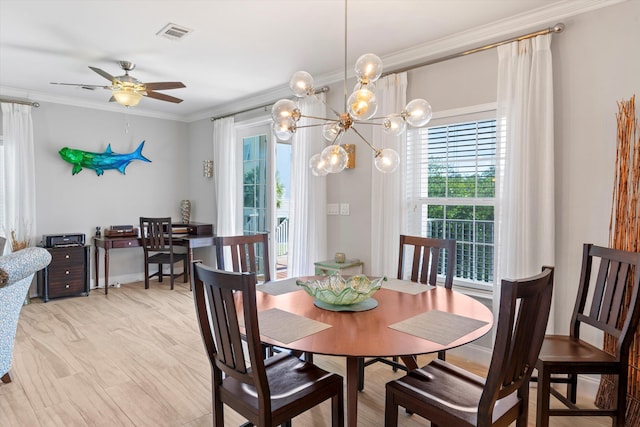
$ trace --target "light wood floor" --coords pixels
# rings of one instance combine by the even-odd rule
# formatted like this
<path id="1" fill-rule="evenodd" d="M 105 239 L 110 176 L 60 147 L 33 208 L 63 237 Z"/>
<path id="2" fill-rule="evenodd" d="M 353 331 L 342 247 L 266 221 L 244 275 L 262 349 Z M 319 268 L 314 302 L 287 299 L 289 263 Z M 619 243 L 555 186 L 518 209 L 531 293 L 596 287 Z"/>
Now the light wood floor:
<path id="1" fill-rule="evenodd" d="M 176 289 L 171 292 L 167 283 L 152 282 L 150 289 L 146 290 L 141 282 L 110 289 L 107 297 L 102 290 L 93 290 L 89 296 L 52 300 L 45 304 L 36 299 L 23 308 L 18 327 L 12 370 L 13 383 L 0 384 L 0 427 L 87 426 L 174 426 L 195 427 L 212 425 L 210 381 L 210 370 L 200 337 L 188 284 L 176 283 Z M 384 398 L 384 383 L 402 374 L 395 374 L 385 365 L 378 363 L 368 367 L 366 373 L 366 389 L 359 395 L 359 426 L 383 426 Z M 325 403 L 293 420 L 296 426 L 330 426 L 329 403 Z M 554 418 L 551 426 L 610 426 L 608 419 L 596 421 L 583 418 Z M 316 356 L 315 362 L 324 368 L 344 375 L 344 359 Z M 429 422 L 417 416 L 408 416 L 401 411 L 400 426 L 428 426 Z M 238 426 L 245 421 L 228 407 L 225 411 L 227 426 Z M 482 374 L 485 369 L 450 355 L 447 359 Z M 533 406 L 528 425 L 535 426 Z"/>

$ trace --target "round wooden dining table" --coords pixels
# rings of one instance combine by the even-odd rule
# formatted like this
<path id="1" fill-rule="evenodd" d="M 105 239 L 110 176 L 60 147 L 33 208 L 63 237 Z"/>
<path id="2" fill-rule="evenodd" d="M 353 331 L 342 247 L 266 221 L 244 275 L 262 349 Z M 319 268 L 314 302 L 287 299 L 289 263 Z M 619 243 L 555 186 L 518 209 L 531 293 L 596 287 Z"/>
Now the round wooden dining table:
<path id="1" fill-rule="evenodd" d="M 325 329 L 289 342 L 282 342 L 263 334 L 261 323 L 261 340 L 265 343 L 296 351 L 346 357 L 346 384 L 347 390 L 346 405 L 347 425 L 353 427 L 357 425 L 358 375 L 358 357 L 371 357 L 399 356 L 409 369 L 418 368 L 414 355 L 432 353 L 457 347 L 478 339 L 490 331 L 493 325 L 493 316 L 490 309 L 477 300 L 459 292 L 441 287 L 429 287 L 426 291 L 414 294 L 382 288 L 372 296 L 379 303 L 374 309 L 358 312 L 325 310 L 314 305 L 314 299 L 301 289 L 277 295 L 261 292 L 256 292 L 258 312 L 276 309 L 325 324 Z M 454 319 L 469 319 L 477 322 L 479 327 L 470 331 L 468 326 L 452 341 L 439 339 L 440 343 L 389 327 L 428 312 L 440 314 L 433 323 L 434 328 L 446 329 L 448 333 L 456 334 L 456 329 L 462 326 L 462 322 L 450 321 Z M 294 324 L 282 324 L 281 328 L 295 328 Z M 272 287 L 278 282 L 270 282 Z M 414 282 L 406 282 L 414 286 Z"/>

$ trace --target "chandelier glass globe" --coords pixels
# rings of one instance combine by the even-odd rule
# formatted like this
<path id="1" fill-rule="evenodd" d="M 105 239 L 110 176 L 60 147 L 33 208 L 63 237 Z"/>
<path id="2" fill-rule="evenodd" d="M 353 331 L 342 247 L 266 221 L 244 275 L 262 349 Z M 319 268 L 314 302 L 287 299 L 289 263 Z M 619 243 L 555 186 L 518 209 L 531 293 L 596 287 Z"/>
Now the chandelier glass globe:
<path id="1" fill-rule="evenodd" d="M 352 93 L 349 97 L 347 101 L 349 115 L 355 120 L 367 120 L 373 117 L 377 110 L 377 101 L 374 93 L 366 88 L 363 88 Z"/>
<path id="2" fill-rule="evenodd" d="M 407 104 L 403 113 L 405 117 L 406 122 L 410 125 L 414 127 L 420 127 L 426 125 L 430 120 L 432 116 L 432 109 L 430 105 L 426 100 L 422 99 L 414 99 Z"/>
<path id="3" fill-rule="evenodd" d="M 342 171 L 346 166 L 348 158 L 346 152 L 342 146 L 338 145 L 330 145 L 325 148 L 321 153 L 321 160 L 325 163 L 324 166 L 328 173 L 337 173 Z"/>
<path id="4" fill-rule="evenodd" d="M 384 119 L 382 123 L 383 131 L 387 134 L 393 136 L 398 136 L 402 134 L 406 129 L 406 121 L 400 116 L 391 116 Z"/>
<path id="5" fill-rule="evenodd" d="M 290 80 L 289 85 L 295 96 L 301 98 L 310 95 L 314 93 L 314 80 L 312 76 L 307 72 L 303 71 L 298 71 L 293 74 Z"/>
<path id="6" fill-rule="evenodd" d="M 325 163 L 319 152 L 311 157 L 309 164 L 311 171 L 314 176 L 325 176 L 329 173 L 325 168 Z"/>
<path id="7" fill-rule="evenodd" d="M 359 81 L 364 84 L 377 81 L 376 80 L 382 75 L 383 65 L 381 60 L 376 54 L 368 53 L 359 57 L 355 64 L 355 73 Z"/>
<path id="8" fill-rule="evenodd" d="M 381 150 L 376 154 L 374 163 L 377 170 L 383 173 L 389 173 L 394 172 L 397 168 L 399 164 L 400 160 L 398 153 L 394 149 L 386 148 Z"/>

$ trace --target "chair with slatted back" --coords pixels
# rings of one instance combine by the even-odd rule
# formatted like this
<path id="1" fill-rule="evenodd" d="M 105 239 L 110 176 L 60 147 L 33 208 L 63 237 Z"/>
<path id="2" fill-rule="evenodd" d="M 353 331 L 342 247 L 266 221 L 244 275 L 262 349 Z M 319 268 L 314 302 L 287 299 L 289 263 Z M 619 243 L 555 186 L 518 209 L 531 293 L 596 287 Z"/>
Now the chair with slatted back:
<path id="1" fill-rule="evenodd" d="M 430 420 L 432 426 L 475 426 L 510 426 L 515 420 L 518 427 L 526 427 L 528 416 L 529 380 L 543 341 L 550 310 L 553 284 L 553 267 L 544 267 L 542 273 L 530 278 L 519 280 L 502 280 L 496 338 L 486 380 L 438 358 L 425 366 L 409 372 L 406 376 L 386 384 L 385 427 L 395 427 L 398 423 L 398 407 L 402 406 L 409 412 Z"/>
<path id="2" fill-rule="evenodd" d="M 212 389 L 214 426 L 224 427 L 223 404 L 227 405 L 247 419 L 253 425 L 264 427 L 279 425 L 290 425 L 290 420 L 330 398 L 332 427 L 344 426 L 343 393 L 343 377 L 330 373 L 284 352 L 263 360 L 261 348 L 256 301 L 256 273 L 238 273 L 215 270 L 197 262 L 193 266 L 193 278 L 192 283 L 195 306 L 201 332 L 212 370 Z M 239 317 L 244 325 L 246 341 L 246 354 L 243 348 Z M 238 313 L 236 299 L 242 301 L 242 312 Z"/>
<path id="3" fill-rule="evenodd" d="M 271 280 L 270 269 L 268 233 L 258 233 L 260 234 L 232 236 L 220 236 L 215 239 L 217 265 L 220 270 L 239 272 L 255 272 L 263 282 L 267 282 Z M 225 253 L 229 254 L 224 248 L 230 249 L 231 266 L 226 265 L 225 260 Z"/>
<path id="4" fill-rule="evenodd" d="M 625 251 L 585 244 L 583 248 L 583 254 L 578 293 L 571 319 L 569 335 L 549 335 L 545 337 L 536 366 L 538 373 L 532 381 L 538 381 L 537 402 L 537 426 L 549 426 L 549 416 L 611 416 L 613 426 L 624 426 L 628 377 L 629 351 L 640 317 L 640 305 L 638 298 L 640 287 L 640 253 Z M 613 397 L 613 408 L 581 408 L 576 405 L 578 376 L 584 374 L 612 375 L 613 381 L 618 380 Z M 581 339 L 582 326 L 588 329 L 598 330 L 610 335 L 617 341 L 613 355 Z M 565 406 L 559 409 L 550 409 L 551 394 Z M 555 383 L 566 384 L 566 395 L 553 387 Z M 592 270 L 598 271 L 592 276 Z"/>
<path id="5" fill-rule="evenodd" d="M 172 227 L 171 218 L 167 217 L 158 218 L 144 217 L 140 217 L 140 229 L 144 258 L 145 280 L 145 289 L 149 289 L 149 280 L 151 277 L 158 276 L 158 281 L 162 282 L 164 274 L 163 269 L 163 265 L 169 265 L 170 269 L 170 284 L 172 291 L 174 288 L 174 267 L 175 263 L 182 262 L 183 268 L 184 283 L 188 282 L 188 257 L 187 253 L 176 252 L 173 244 Z M 158 272 L 149 275 L 149 264 L 158 264 Z"/>
<path id="6" fill-rule="evenodd" d="M 433 286 L 437 285 L 438 273 L 441 269 L 441 263 L 444 263 L 444 280 L 443 284 L 445 288 L 451 289 L 453 284 L 455 262 L 456 258 L 456 241 L 452 239 L 438 239 L 404 235 L 400 235 L 400 242 L 397 278 Z M 401 369 L 406 371 L 406 367 L 399 362 L 397 356 L 390 359 L 385 358 L 359 359 L 358 387 L 361 392 L 364 388 L 364 368 L 376 362 L 381 362 L 392 366 L 394 371 Z M 445 360 L 445 351 L 441 351 L 437 354 L 441 360 Z"/>

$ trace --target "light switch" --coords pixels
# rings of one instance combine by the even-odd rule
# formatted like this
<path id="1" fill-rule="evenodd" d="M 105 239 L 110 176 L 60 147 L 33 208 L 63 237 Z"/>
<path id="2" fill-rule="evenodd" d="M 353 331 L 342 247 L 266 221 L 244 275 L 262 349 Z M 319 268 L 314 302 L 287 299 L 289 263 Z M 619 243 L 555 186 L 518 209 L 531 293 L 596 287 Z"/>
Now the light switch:
<path id="1" fill-rule="evenodd" d="M 339 213 L 339 204 L 335 203 L 330 203 L 328 204 L 327 205 L 327 215 L 338 215 Z"/>
<path id="2" fill-rule="evenodd" d="M 350 205 L 347 203 L 341 203 L 340 206 L 340 215 L 350 215 Z"/>

